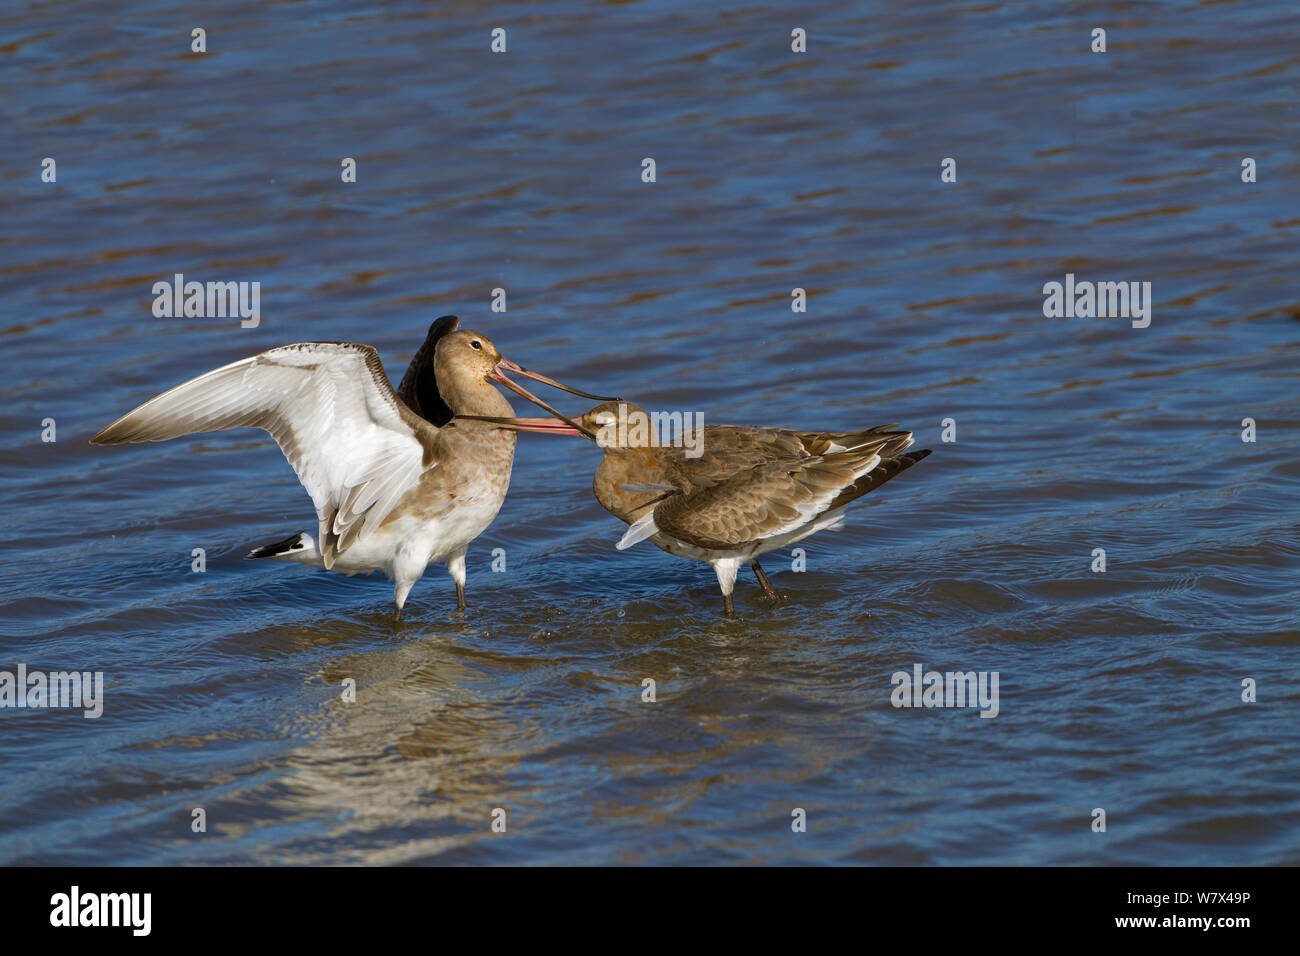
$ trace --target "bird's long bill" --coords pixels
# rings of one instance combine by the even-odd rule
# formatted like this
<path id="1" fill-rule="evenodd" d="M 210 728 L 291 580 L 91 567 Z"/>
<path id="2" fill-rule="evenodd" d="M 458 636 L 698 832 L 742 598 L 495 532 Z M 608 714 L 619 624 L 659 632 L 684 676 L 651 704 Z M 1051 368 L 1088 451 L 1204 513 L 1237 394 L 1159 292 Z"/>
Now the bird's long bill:
<path id="1" fill-rule="evenodd" d="M 457 418 L 489 422 L 518 431 L 527 431 L 555 435 L 579 437 L 594 437 L 589 431 L 575 422 L 571 425 L 569 419 L 559 420 L 552 418 L 516 418 L 464 415 L 458 415 Z"/>
<path id="2" fill-rule="evenodd" d="M 620 401 L 618 397 L 607 397 L 595 395 L 566 385 L 539 373 L 533 372 L 507 359 L 502 358 L 495 370 L 496 374 L 501 374 L 503 370 L 512 372 L 581 397 L 599 402 L 612 401 Z"/>
<path id="3" fill-rule="evenodd" d="M 510 379 L 504 374 L 503 369 L 586 398 L 601 401 L 617 400 L 604 398 L 569 387 L 550 378 L 530 371 L 506 359 L 502 358 L 489 376 L 489 379 L 503 385 L 542 408 L 571 428 L 576 429 L 579 434 L 594 439 L 596 435 L 564 415 L 520 385 Z"/>

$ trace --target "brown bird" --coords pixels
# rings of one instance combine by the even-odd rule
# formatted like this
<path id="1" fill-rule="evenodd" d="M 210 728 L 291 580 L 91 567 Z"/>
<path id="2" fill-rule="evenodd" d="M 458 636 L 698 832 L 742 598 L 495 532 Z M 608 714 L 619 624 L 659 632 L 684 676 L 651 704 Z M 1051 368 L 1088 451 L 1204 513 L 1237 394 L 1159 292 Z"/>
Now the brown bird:
<path id="1" fill-rule="evenodd" d="M 353 574 L 381 571 L 394 581 L 397 618 L 411 589 L 430 563 L 445 561 L 456 585 L 458 606 L 464 608 L 466 546 L 489 526 L 503 503 L 512 470 L 515 434 L 482 422 L 452 419 L 458 413 L 508 417 L 514 410 L 492 383 L 505 386 L 552 411 L 550 407 L 504 375 L 506 370 L 587 398 L 599 398 L 529 371 L 504 358 L 489 339 L 477 331 L 457 330 L 458 319 L 451 315 L 435 321 L 395 394 L 374 347 L 352 343 L 302 343 L 276 348 L 213 370 L 155 397 L 101 431 L 91 442 L 102 445 L 165 440 L 188 434 L 243 427 L 263 428 L 275 439 L 317 507 L 318 537 L 303 532 L 251 552 L 249 557 L 269 557 Z"/>
<path id="2" fill-rule="evenodd" d="M 592 408 L 579 419 L 475 417 L 514 430 L 587 437 L 605 450 L 594 480 L 594 492 L 601 506 L 631 526 L 617 545 L 621 551 L 647 538 L 668 553 L 707 562 L 716 571 L 728 617 L 734 615 L 732 592 L 739 567 L 752 565 L 765 597 L 779 599 L 757 559 L 763 553 L 782 548 L 839 523 L 847 506 L 930 454 L 929 449 L 904 453 L 913 443 L 912 433 L 890 424 L 854 432 L 803 432 L 781 428 L 723 425 L 684 430 L 672 444 L 654 439 L 655 429 L 627 426 L 650 418 L 639 405 L 613 400 Z"/>

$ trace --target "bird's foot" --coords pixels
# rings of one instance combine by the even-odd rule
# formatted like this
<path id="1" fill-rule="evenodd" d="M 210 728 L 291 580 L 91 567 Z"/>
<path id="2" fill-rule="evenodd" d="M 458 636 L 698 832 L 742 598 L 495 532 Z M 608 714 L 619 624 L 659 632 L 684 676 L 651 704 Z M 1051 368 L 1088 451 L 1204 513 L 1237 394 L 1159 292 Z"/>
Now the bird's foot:
<path id="1" fill-rule="evenodd" d="M 751 566 L 757 578 L 764 598 L 770 606 L 774 607 L 779 604 L 783 599 L 779 593 L 773 588 L 769 579 L 761 567 L 757 560 L 751 561 Z"/>

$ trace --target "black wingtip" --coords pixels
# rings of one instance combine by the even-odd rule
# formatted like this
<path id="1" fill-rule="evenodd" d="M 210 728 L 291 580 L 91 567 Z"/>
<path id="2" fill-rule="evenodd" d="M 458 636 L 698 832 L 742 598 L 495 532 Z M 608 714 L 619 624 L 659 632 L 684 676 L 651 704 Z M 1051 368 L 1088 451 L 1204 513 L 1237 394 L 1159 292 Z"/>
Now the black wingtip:
<path id="1" fill-rule="evenodd" d="M 426 340 L 436 340 L 448 332 L 455 331 L 459 323 L 458 315 L 445 315 L 437 318 L 430 326 Z"/>
<path id="2" fill-rule="evenodd" d="M 910 458 L 914 462 L 912 463 L 918 462 L 929 456 L 933 452 L 929 449 L 922 449 L 907 453 L 899 457 Z"/>
<path id="3" fill-rule="evenodd" d="M 303 533 L 299 532 L 286 539 L 253 549 L 246 555 L 246 559 L 267 558 L 295 550 L 302 540 Z"/>
<path id="4" fill-rule="evenodd" d="M 453 415 L 438 390 L 434 365 L 437 343 L 445 336 L 457 328 L 459 320 L 454 314 L 438 317 L 431 325 L 425 341 L 417 351 L 396 390 L 399 397 L 413 412 L 441 428 Z"/>

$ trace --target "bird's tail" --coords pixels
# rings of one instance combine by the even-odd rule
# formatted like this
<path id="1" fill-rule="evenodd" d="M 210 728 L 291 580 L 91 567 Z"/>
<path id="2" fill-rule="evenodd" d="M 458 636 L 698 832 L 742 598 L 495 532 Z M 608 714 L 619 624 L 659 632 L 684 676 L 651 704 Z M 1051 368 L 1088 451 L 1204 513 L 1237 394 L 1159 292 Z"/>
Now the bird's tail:
<path id="1" fill-rule="evenodd" d="M 912 452 L 908 452 L 894 457 L 884 458 L 869 472 L 840 494 L 827 510 L 843 506 L 877 488 L 931 454 L 930 449 L 922 449 Z"/>
<path id="2" fill-rule="evenodd" d="M 304 532 L 300 532 L 290 537 L 270 544 L 255 548 L 245 556 L 250 559 L 257 558 L 273 558 L 304 563 L 316 563 L 320 561 L 320 554 L 311 535 Z"/>

